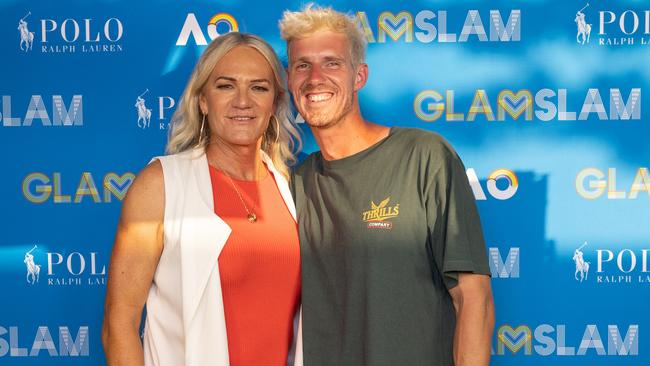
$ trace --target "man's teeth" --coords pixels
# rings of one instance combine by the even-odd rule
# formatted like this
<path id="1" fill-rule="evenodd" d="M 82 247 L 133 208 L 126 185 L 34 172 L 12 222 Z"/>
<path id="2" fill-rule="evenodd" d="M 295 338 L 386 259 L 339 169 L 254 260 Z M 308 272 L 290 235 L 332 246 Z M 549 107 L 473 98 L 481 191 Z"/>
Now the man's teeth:
<path id="1" fill-rule="evenodd" d="M 319 102 L 323 101 L 328 100 L 332 97 L 332 94 L 330 93 L 320 93 L 318 94 L 309 94 L 308 97 L 309 101 L 314 102 Z"/>

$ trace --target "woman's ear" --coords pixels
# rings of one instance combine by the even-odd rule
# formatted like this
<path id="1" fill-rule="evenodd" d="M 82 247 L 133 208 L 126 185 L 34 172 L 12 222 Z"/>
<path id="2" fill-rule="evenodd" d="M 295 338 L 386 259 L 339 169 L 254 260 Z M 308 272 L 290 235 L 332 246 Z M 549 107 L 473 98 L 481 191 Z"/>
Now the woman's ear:
<path id="1" fill-rule="evenodd" d="M 207 106 L 207 102 L 202 92 L 199 95 L 198 99 L 199 103 L 199 108 L 200 110 L 203 115 L 207 115 L 208 110 Z"/>

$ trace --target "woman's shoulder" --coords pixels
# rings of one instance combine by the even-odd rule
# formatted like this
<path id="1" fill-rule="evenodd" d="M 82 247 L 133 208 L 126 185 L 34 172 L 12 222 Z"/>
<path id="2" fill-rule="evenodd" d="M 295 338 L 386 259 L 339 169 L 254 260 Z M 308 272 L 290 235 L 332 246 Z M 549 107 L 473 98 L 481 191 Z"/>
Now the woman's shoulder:
<path id="1" fill-rule="evenodd" d="M 123 203 L 123 219 L 132 220 L 140 220 L 145 218 L 150 219 L 162 219 L 164 211 L 164 197 L 165 195 L 163 171 L 161 162 L 156 159 L 152 161 L 138 173 L 128 190 L 126 197 Z"/>
<path id="2" fill-rule="evenodd" d="M 145 186 L 149 188 L 152 188 L 159 185 L 164 184 L 164 178 L 162 162 L 158 159 L 152 159 L 150 163 L 141 170 L 137 175 L 133 183 L 132 187 L 134 185 Z"/>

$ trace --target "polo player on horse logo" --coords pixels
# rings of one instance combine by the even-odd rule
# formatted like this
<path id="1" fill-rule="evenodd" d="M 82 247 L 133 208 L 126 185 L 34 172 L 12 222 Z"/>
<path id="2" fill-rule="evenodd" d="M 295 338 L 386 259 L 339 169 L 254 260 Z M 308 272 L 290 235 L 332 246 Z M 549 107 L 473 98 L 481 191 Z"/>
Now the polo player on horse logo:
<path id="1" fill-rule="evenodd" d="M 149 127 L 150 123 L 151 113 L 151 109 L 146 109 L 145 100 L 141 97 L 146 94 L 149 90 L 147 89 L 146 91 L 137 97 L 135 106 L 137 110 L 138 114 L 138 118 L 137 125 L 143 129 Z M 142 126 L 140 125 L 142 120 Z"/>
<path id="2" fill-rule="evenodd" d="M 574 260 L 576 269 L 573 277 L 581 282 L 587 278 L 589 270 L 589 262 L 586 262 L 583 257 L 583 252 L 580 250 L 587 245 L 587 241 L 585 243 L 574 251 L 573 260 Z M 580 273 L 580 278 L 578 278 L 578 273 Z"/>
<path id="3" fill-rule="evenodd" d="M 573 20 L 576 22 L 578 30 L 577 32 L 576 39 L 577 42 L 582 44 L 589 43 L 590 37 L 591 28 L 591 24 L 587 24 L 585 18 L 585 14 L 581 12 L 590 5 L 587 2 L 586 6 L 581 9 L 576 13 L 576 18 Z M 580 36 L 582 36 L 582 41 L 580 40 Z"/>
<path id="4" fill-rule="evenodd" d="M 32 46 L 34 38 L 34 33 L 29 31 L 27 25 L 26 18 L 31 15 L 30 11 L 26 16 L 19 20 L 18 29 L 19 30 L 21 39 L 20 44 L 20 49 L 26 52 L 32 49 Z M 25 44 L 25 48 L 23 50 L 23 44 Z"/>
<path id="5" fill-rule="evenodd" d="M 34 257 L 31 253 L 37 248 L 36 244 L 32 249 L 25 254 L 24 261 L 26 265 L 27 269 L 27 274 L 26 278 L 27 282 L 31 284 L 35 284 L 39 279 L 40 269 L 40 265 L 35 264 Z"/>

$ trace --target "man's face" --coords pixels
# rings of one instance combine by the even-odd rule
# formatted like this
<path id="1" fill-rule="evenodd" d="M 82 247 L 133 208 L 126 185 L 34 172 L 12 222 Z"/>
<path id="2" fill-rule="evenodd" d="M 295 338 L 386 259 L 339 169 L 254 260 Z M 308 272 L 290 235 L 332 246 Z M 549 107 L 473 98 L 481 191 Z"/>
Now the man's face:
<path id="1" fill-rule="evenodd" d="M 289 45 L 289 55 L 288 82 L 289 88 L 293 95 L 295 105 L 302 116 L 311 127 L 322 128 L 331 127 L 345 118 L 352 110 L 356 102 L 355 93 L 365 84 L 367 68 L 365 64 L 360 65 L 355 72 L 352 63 L 348 40 L 344 34 L 327 31 L 320 31 L 306 38 L 291 41 Z"/>

